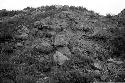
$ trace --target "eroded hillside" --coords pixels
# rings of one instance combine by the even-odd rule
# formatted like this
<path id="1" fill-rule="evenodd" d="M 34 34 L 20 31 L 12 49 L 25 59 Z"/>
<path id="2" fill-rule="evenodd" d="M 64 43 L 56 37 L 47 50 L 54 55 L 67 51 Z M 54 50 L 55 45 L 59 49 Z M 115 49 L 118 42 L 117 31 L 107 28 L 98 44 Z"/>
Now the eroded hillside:
<path id="1" fill-rule="evenodd" d="M 124 20 L 121 21 L 122 16 L 120 17 L 121 14 L 114 16 L 103 16 L 96 13 L 92 11 L 88 11 L 87 9 L 82 7 L 66 6 L 44 6 L 37 8 L 30 8 L 28 7 L 23 10 L 19 11 L 14 11 L 0 10 L 0 48 L 1 52 L 0 57 L 0 81 L 3 83 L 61 83 L 79 83 L 102 82 L 124 82 L 125 76 L 124 71 L 125 73 L 124 58 L 125 50 L 124 43 L 125 41 L 124 36 Z"/>

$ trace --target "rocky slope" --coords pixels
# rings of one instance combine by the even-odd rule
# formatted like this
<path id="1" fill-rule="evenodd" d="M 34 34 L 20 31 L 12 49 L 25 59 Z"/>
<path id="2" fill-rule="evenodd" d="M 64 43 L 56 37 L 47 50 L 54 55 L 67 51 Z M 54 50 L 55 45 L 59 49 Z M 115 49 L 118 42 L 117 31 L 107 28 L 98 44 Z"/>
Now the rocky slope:
<path id="1" fill-rule="evenodd" d="M 114 16 L 106 15 L 108 16 L 103 16 L 93 12 L 94 11 L 88 11 L 86 8 L 70 6 L 44 6 L 37 8 L 30 8 L 28 7 L 23 10 L 19 11 L 13 11 L 1 10 L 0 13 L 0 52 L 1 50 L 0 57 L 0 81 L 3 83 L 62 83 L 80 83 L 103 82 L 124 82 L 125 76 L 124 72 L 125 72 L 124 68 L 125 48 L 124 30 L 125 28 L 124 23 L 123 12 L 118 15 Z"/>

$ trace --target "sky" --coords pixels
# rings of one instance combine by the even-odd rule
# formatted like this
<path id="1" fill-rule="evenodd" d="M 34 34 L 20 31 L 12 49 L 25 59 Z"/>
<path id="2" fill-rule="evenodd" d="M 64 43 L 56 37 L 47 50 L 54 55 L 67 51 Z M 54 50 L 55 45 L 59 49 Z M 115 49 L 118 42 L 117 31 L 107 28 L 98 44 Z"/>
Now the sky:
<path id="1" fill-rule="evenodd" d="M 109 14 L 115 15 L 119 13 L 124 9 L 125 9 L 125 0 L 0 0 L 0 10 L 4 9 L 11 10 L 20 10 L 25 8 L 29 6 L 30 7 L 35 7 L 35 8 L 37 7 L 49 5 L 67 5 L 72 6 L 70 5 L 75 6 L 82 6 L 88 9 L 88 10 L 92 10 L 96 12 L 97 13 L 102 14 L 100 15 L 105 15 L 111 13 Z"/>

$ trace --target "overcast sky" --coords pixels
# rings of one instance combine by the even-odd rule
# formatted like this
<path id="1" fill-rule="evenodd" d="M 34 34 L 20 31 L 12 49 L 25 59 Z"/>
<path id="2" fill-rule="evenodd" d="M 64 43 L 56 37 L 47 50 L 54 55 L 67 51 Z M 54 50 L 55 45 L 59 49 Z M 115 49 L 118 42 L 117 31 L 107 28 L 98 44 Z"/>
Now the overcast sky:
<path id="1" fill-rule="evenodd" d="M 28 7 L 26 6 L 35 7 L 39 7 L 43 5 L 45 6 L 46 5 L 66 5 L 81 6 L 88 8 L 86 9 L 92 10 L 103 15 L 110 14 L 108 13 L 115 14 L 121 13 L 119 12 L 125 8 L 125 0 L 0 0 L 0 10 L 3 9 L 14 10 L 18 10 Z"/>

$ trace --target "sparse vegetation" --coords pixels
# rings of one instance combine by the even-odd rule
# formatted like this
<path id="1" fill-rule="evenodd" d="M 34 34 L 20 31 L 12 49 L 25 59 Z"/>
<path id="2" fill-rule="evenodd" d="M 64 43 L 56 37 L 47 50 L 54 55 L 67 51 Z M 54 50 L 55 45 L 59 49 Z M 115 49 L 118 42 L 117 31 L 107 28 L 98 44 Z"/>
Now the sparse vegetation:
<path id="1" fill-rule="evenodd" d="M 102 16 L 92 11 L 87 10 L 87 9 L 82 7 L 68 6 L 67 5 L 61 6 L 54 5 L 50 6 L 44 6 L 36 8 L 28 7 L 20 11 L 14 11 L 0 10 L 0 82 L 3 83 L 83 83 L 106 82 L 125 82 L 125 65 L 124 67 L 125 61 L 125 22 L 125 18 L 124 9 L 120 14 L 114 16 L 109 14 L 106 16 Z"/>

